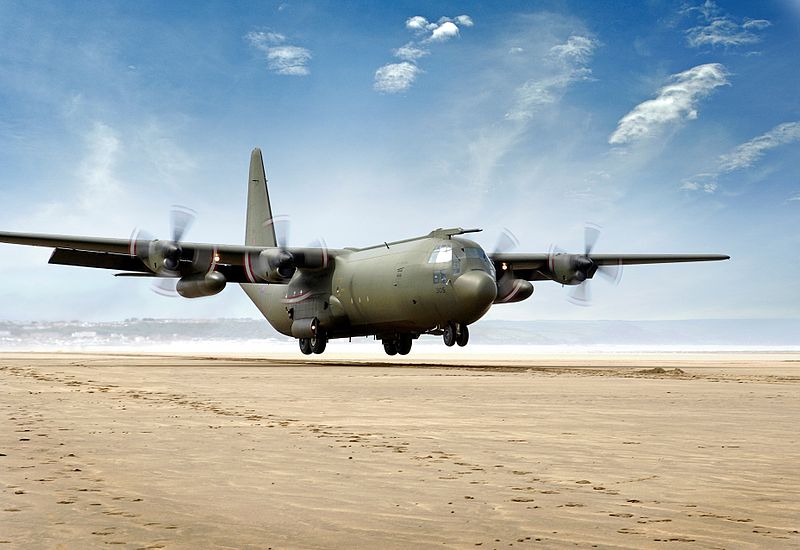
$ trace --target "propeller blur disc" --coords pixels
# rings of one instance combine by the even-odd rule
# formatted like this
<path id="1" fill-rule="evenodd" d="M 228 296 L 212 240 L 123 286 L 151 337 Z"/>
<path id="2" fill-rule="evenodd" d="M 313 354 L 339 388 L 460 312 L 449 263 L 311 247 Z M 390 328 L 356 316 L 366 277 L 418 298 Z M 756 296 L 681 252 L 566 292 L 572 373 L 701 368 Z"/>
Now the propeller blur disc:
<path id="1" fill-rule="evenodd" d="M 193 223 L 197 215 L 196 211 L 187 207 L 179 205 L 172 205 L 170 215 L 171 219 L 172 241 L 178 243 L 182 240 L 185 234 Z"/>

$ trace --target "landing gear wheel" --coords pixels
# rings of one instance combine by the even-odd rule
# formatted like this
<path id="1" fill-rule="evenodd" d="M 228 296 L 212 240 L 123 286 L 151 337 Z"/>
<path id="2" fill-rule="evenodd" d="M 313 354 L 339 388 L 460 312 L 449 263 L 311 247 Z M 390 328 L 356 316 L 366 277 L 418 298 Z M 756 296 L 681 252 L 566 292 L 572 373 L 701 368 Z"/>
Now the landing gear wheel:
<path id="1" fill-rule="evenodd" d="M 456 343 L 456 326 L 452 323 L 448 323 L 444 329 L 443 336 L 443 341 L 446 346 L 451 347 Z"/>
<path id="2" fill-rule="evenodd" d="M 301 352 L 305 355 L 310 355 L 312 352 L 312 347 L 311 342 L 309 338 L 299 338 L 299 345 Z"/>
<path id="3" fill-rule="evenodd" d="M 412 338 L 410 334 L 401 334 L 396 343 L 396 350 L 399 355 L 407 355 L 410 351 L 412 347 Z"/>
<path id="4" fill-rule="evenodd" d="M 386 354 L 390 356 L 395 356 L 398 352 L 398 348 L 396 342 L 392 340 L 383 340 L 383 346 Z"/>
<path id="5" fill-rule="evenodd" d="M 313 353 L 317 354 L 321 354 L 325 351 L 327 343 L 327 335 L 323 329 L 319 328 L 316 335 L 310 339 L 310 346 Z"/>
<path id="6" fill-rule="evenodd" d="M 462 347 L 466 346 L 469 340 L 469 330 L 466 324 L 459 324 L 459 330 L 458 334 L 456 338 L 456 342 L 458 346 Z"/>

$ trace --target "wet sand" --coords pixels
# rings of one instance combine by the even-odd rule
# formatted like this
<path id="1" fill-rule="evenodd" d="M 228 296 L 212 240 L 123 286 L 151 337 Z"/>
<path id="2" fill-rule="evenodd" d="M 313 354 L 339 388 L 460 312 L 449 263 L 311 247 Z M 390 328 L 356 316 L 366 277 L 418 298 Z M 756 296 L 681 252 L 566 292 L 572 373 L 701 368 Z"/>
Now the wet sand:
<path id="1" fill-rule="evenodd" d="M 480 358 L 448 363 L 441 355 L 408 360 L 414 365 L 362 358 L 355 362 L 333 357 L 320 364 L 287 356 L 274 359 L 140 355 L 0 354 L 0 548 L 90 548 L 111 545 L 123 548 L 575 548 L 800 548 L 800 356 L 796 354 L 703 354 L 571 356 L 492 359 Z"/>

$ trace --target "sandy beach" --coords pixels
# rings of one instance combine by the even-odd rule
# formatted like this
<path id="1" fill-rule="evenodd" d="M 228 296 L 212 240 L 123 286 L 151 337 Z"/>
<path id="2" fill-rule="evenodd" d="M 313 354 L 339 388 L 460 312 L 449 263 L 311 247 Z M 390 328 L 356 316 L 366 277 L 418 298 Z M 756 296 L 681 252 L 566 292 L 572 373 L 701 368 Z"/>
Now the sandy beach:
<path id="1" fill-rule="evenodd" d="M 440 355 L 399 361 L 333 357 L 316 363 L 288 355 L 278 358 L 142 355 L 0 353 L 0 470 L 2 474 L 0 541 L 5 548 L 302 548 L 796 548 L 800 546 L 800 354 L 672 354 L 484 358 L 450 361 Z"/>

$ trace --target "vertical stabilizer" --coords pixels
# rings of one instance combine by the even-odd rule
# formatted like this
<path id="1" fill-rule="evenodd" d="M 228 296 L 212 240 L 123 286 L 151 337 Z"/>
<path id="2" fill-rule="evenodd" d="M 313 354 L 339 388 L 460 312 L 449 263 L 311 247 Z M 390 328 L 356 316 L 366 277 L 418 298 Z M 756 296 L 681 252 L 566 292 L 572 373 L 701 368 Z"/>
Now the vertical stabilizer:
<path id="1" fill-rule="evenodd" d="M 272 214 L 261 150 L 257 148 L 252 151 L 249 171 L 248 192 L 245 245 L 252 246 L 258 246 L 273 247 L 277 246 Z"/>

